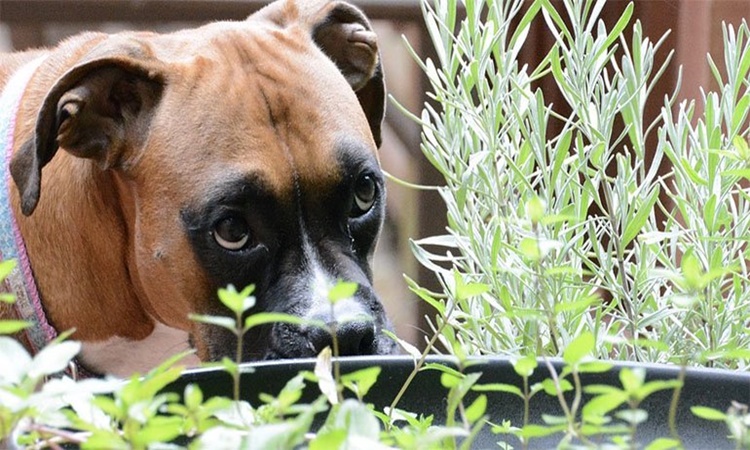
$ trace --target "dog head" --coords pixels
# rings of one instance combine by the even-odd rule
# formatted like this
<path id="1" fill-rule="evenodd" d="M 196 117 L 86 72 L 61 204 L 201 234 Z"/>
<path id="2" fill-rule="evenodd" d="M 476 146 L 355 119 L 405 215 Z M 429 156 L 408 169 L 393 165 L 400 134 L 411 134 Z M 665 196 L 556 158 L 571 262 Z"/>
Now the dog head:
<path id="1" fill-rule="evenodd" d="M 93 184 L 108 183 L 116 190 L 123 228 L 112 232 L 128 235 L 126 263 L 139 302 L 151 317 L 167 325 L 189 331 L 201 358 L 214 360 L 234 352 L 236 337 L 220 328 L 192 323 L 189 313 L 228 315 L 216 297 L 218 287 L 255 285 L 256 307 L 250 312 L 275 311 L 330 323 L 336 321 L 341 354 L 391 354 L 395 345 L 380 332 L 389 327 L 383 308 L 372 288 L 370 262 L 383 219 L 386 189 L 376 153 L 384 111 L 384 87 L 376 38 L 367 19 L 355 8 L 343 2 L 291 0 L 272 4 L 242 22 L 222 22 L 167 35 L 129 33 L 92 39 L 91 48 L 53 84 L 38 114 L 34 138 L 24 144 L 12 159 L 11 172 L 19 191 L 23 214 L 29 215 L 46 200 L 41 185 L 42 168 L 54 159 L 73 158 L 86 162 Z M 332 341 L 329 333 L 316 327 L 277 324 L 252 330 L 246 337 L 245 359 L 313 356 Z M 331 307 L 326 292 L 339 279 L 358 283 L 356 295 Z"/>

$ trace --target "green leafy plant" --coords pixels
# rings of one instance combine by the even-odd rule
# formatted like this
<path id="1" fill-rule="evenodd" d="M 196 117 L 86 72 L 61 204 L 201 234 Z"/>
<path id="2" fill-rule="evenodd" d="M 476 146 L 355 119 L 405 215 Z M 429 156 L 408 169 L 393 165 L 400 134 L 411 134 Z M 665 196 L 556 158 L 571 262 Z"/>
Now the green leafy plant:
<path id="1" fill-rule="evenodd" d="M 417 120 L 423 129 L 422 151 L 447 182 L 439 189 L 448 211 L 448 234 L 416 240 L 412 248 L 419 261 L 438 275 L 445 292 L 444 307 L 439 305 L 432 330 L 442 330 L 444 347 L 452 353 L 562 356 L 569 343 L 589 329 L 594 333 L 596 357 L 653 362 L 691 362 L 715 367 L 744 368 L 748 365 L 748 335 L 736 327 L 750 318 L 746 246 L 748 201 L 742 180 L 747 177 L 747 91 L 750 56 L 747 25 L 725 28 L 724 77 L 711 59 L 709 63 L 722 89 L 703 95 L 703 113 L 698 117 L 695 102 L 675 103 L 676 93 L 666 97 L 661 115 L 649 124 L 643 112 L 655 85 L 672 56 L 669 52 L 660 66 L 656 63 L 664 38 L 655 42 L 644 36 L 639 22 L 632 25 L 632 38 L 626 42 L 623 33 L 632 20 L 632 3 L 610 30 L 599 18 L 604 0 L 564 0 L 559 11 L 549 1 L 539 0 L 524 8 L 524 1 L 465 1 L 466 19 L 458 24 L 456 1 L 438 0 L 424 8 L 427 26 L 437 51 L 437 61 L 417 59 L 431 83 L 431 94 L 441 108 L 428 105 Z M 538 66 L 519 65 L 518 58 L 532 21 L 543 19 L 556 41 Z M 551 104 L 537 82 L 555 83 L 570 112 Z M 488 287 L 478 295 L 463 297 L 457 292 L 457 279 Z M 658 172 L 663 159 L 672 167 L 666 174 Z M 561 130 L 554 136 L 547 135 L 553 125 Z M 647 154 L 649 137 L 657 143 Z"/>
<path id="2" fill-rule="evenodd" d="M 550 356 L 568 359 L 584 337 L 594 358 L 698 365 L 745 370 L 750 362 L 748 335 L 742 328 L 748 322 L 747 215 L 748 114 L 749 110 L 750 32 L 744 21 L 738 28 L 724 25 L 724 64 L 708 61 L 720 89 L 696 101 L 676 102 L 677 90 L 663 99 L 652 98 L 654 87 L 673 56 L 662 49 L 665 36 L 655 42 L 644 36 L 640 23 L 631 23 L 634 5 L 629 5 L 610 29 L 599 19 L 605 0 L 563 0 L 558 8 L 549 1 L 464 1 L 466 19 L 460 21 L 456 0 L 423 2 L 426 25 L 437 54 L 436 60 L 415 58 L 429 80 L 436 107 L 428 104 L 415 120 L 423 127 L 422 152 L 445 179 L 445 186 L 438 188 L 447 208 L 447 234 L 416 240 L 412 248 L 418 260 L 437 275 L 444 293 L 429 292 L 409 279 L 412 290 L 436 309 L 432 329 L 444 350 L 462 360 L 468 355 L 506 355 L 521 361 Z M 621 371 L 623 388 L 584 388 L 576 384 L 576 365 L 572 366 L 573 385 L 549 381 L 545 392 L 556 392 L 566 413 L 558 424 L 579 439 L 611 418 L 595 412 L 597 403 L 609 399 L 627 407 L 615 416 L 626 424 L 616 445 L 632 446 L 635 427 L 645 419 L 639 405 L 643 392 L 666 388 L 675 392 L 669 410 L 672 435 L 652 444 L 654 449 L 680 445 L 673 419 L 681 388 L 681 378 L 665 384 L 646 384 L 639 372 Z M 531 23 L 542 19 L 556 42 L 535 67 L 518 63 Z M 569 390 L 596 395 L 593 405 L 581 409 L 580 401 L 564 406 L 562 394 Z M 539 84 L 555 84 L 565 106 L 551 104 Z M 525 425 L 515 431 L 523 439 L 555 428 Z M 654 120 L 645 117 L 646 102 L 661 102 L 663 111 Z M 527 400 L 538 391 L 499 386 Z M 462 285 L 483 286 L 476 294 L 463 295 Z M 575 425 L 581 412 L 584 426 Z"/>
<path id="3" fill-rule="evenodd" d="M 421 3 L 437 59 L 414 58 L 429 79 L 434 102 L 413 118 L 423 127 L 422 153 L 446 179 L 439 191 L 447 207 L 448 233 L 413 242 L 414 257 L 438 276 L 443 292 L 432 292 L 407 279 L 415 294 L 436 309 L 424 352 L 402 342 L 416 367 L 388 408 L 380 411 L 364 402 L 381 374 L 378 367 L 343 374 L 337 356 L 336 323 L 316 323 L 277 313 L 253 313 L 253 287 L 221 289 L 218 296 L 229 317 L 198 315 L 192 319 L 226 329 L 237 337 L 236 355 L 218 364 L 232 379 L 232 399 L 206 396 L 196 384 L 177 394 L 164 389 L 182 373 L 177 356 L 150 372 L 127 380 L 73 380 L 61 374 L 81 347 L 64 336 L 33 357 L 8 335 L 25 329 L 25 321 L 0 321 L 0 442 L 45 449 L 71 444 L 86 448 L 142 449 L 161 448 L 300 448 L 471 448 L 486 427 L 498 434 L 501 448 L 528 447 L 537 439 L 559 438 L 560 448 L 682 448 L 676 417 L 687 363 L 742 370 L 750 364 L 750 335 L 745 329 L 750 317 L 750 290 L 746 251 L 750 225 L 748 118 L 750 114 L 750 30 L 745 22 L 737 28 L 725 26 L 723 63 L 707 62 L 720 88 L 695 101 L 676 103 L 677 91 L 663 99 L 653 99 L 654 87 L 672 57 L 662 49 L 664 38 L 652 42 L 632 20 L 632 3 L 610 28 L 599 19 L 605 0 L 463 0 L 464 19 L 455 0 Z M 262 394 L 257 402 L 241 398 L 240 380 L 253 375 L 241 363 L 244 335 L 254 327 L 275 322 L 327 328 L 335 339 L 319 356 L 314 370 L 293 376 L 279 393 Z M 439 374 L 445 400 L 444 423 L 421 411 L 405 411 L 398 405 L 416 376 L 425 371 Z M 681 375 L 674 380 L 649 380 L 641 369 L 621 368 L 618 385 L 585 384 L 584 377 L 613 369 L 609 360 L 681 363 Z M 731 404 L 726 411 L 690 404 L 692 413 L 704 419 L 724 422 L 737 449 L 750 447 L 747 405 Z M 652 394 L 671 390 L 673 401 L 663 410 L 671 432 L 649 443 L 636 442 L 636 432 L 650 417 L 642 405 Z M 520 384 L 484 383 L 475 355 L 504 355 L 510 357 Z M 518 63 L 531 26 L 543 20 L 555 43 L 535 67 Z M 523 411 L 520 423 L 488 415 L 489 394 L 521 400 Z M 540 397 L 553 398 L 560 409 L 533 423 L 531 413 Z M 353 283 L 341 283 L 328 290 L 331 306 L 357 291 Z M 454 356 L 455 368 L 427 362 L 427 356 L 438 348 Z M 538 84 L 554 83 L 566 105 L 553 105 Z M 644 115 L 646 102 L 663 101 L 662 113 L 650 123 Z M 312 402 L 303 402 L 303 389 L 315 384 L 320 392 Z M 14 269 L 11 261 L 0 264 L 0 279 Z M 312 425 L 319 414 L 325 417 L 322 426 Z M 664 174 L 658 169 L 663 161 L 671 168 Z M 550 376 L 535 382 L 543 368 Z"/>
<path id="4" fill-rule="evenodd" d="M 321 326 L 325 328 L 326 324 L 304 319 L 288 314 L 272 312 L 260 312 L 248 315 L 248 312 L 256 305 L 256 299 L 252 294 L 256 286 L 251 285 L 238 292 L 234 286 L 231 285 L 224 289 L 219 289 L 218 296 L 220 301 L 235 317 L 204 315 L 191 315 L 190 318 L 195 321 L 221 327 L 233 333 L 237 338 L 237 342 L 234 360 L 224 357 L 220 364 L 233 378 L 233 394 L 235 402 L 240 400 L 240 364 L 243 358 L 243 336 L 251 329 L 257 326 L 274 323 L 287 323 L 299 325 Z"/>
<path id="5" fill-rule="evenodd" d="M 225 359 L 218 365 L 231 375 L 234 399 L 219 397 L 205 398 L 199 386 L 188 383 L 181 395 L 167 389 L 185 370 L 178 363 L 185 355 L 176 355 L 145 375 L 136 374 L 128 380 L 106 379 L 73 380 L 62 374 L 80 350 L 80 343 L 65 340 L 70 333 L 63 335 L 32 358 L 16 340 L 0 335 L 0 364 L 0 443 L 13 442 L 31 448 L 56 448 L 64 444 L 73 444 L 83 449 L 123 449 L 184 448 L 179 442 L 192 449 L 214 448 L 292 449 L 304 444 L 310 448 L 327 449 L 347 445 L 354 448 L 369 444 L 379 448 L 380 421 L 373 408 L 364 404 L 362 399 L 376 381 L 381 368 L 373 367 L 342 375 L 332 361 L 330 347 L 320 354 L 314 373 L 303 372 L 289 380 L 277 395 L 262 394 L 259 399 L 262 403 L 255 407 L 239 397 L 240 378 L 243 372 L 241 339 L 246 331 L 261 324 L 280 322 L 309 326 L 325 326 L 332 334 L 336 349 L 335 324 L 329 325 L 277 313 L 248 314 L 255 303 L 252 286 L 239 291 L 231 286 L 218 292 L 221 302 L 234 314 L 234 318 L 198 315 L 193 319 L 232 331 L 239 338 L 236 360 Z M 331 304 L 353 295 L 358 286 L 348 283 L 339 283 L 330 289 Z M 303 389 L 307 382 L 317 383 L 322 394 L 311 404 L 300 403 Z M 327 411 L 328 415 L 324 425 L 317 433 L 310 433 L 314 416 Z M 0 329 L 12 333 L 24 327 L 12 321 L 0 321 Z M 6 275 L 14 267 L 12 262 L 0 265 Z M 343 399 L 343 390 L 349 390 L 357 399 Z M 55 376 L 38 389 L 39 383 L 49 376 Z"/>

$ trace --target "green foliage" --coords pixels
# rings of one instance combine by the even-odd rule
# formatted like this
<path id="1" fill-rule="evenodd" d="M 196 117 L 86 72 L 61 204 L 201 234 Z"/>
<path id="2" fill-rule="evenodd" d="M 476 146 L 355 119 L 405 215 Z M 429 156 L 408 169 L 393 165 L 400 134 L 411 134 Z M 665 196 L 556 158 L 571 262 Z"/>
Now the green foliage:
<path id="1" fill-rule="evenodd" d="M 644 36 L 640 23 L 631 23 L 634 5 L 630 4 L 610 30 L 600 19 L 604 0 L 563 0 L 562 6 L 541 0 L 524 9 L 524 1 L 465 1 L 467 19 L 458 24 L 455 1 L 438 0 L 425 10 L 428 31 L 437 50 L 437 60 L 418 61 L 428 78 L 439 109 L 428 105 L 418 118 L 423 130 L 422 152 L 446 180 L 440 192 L 447 208 L 448 233 L 413 242 L 416 259 L 439 276 L 447 299 L 441 304 L 413 286 L 418 295 L 437 308 L 432 331 L 441 330 L 446 348 L 460 358 L 472 354 L 523 355 L 531 348 L 537 356 L 563 356 L 584 329 L 593 332 L 594 357 L 656 362 L 689 362 L 716 367 L 746 369 L 750 336 L 736 327 L 750 319 L 750 273 L 745 262 L 750 202 L 741 181 L 750 177 L 748 143 L 750 36 L 747 25 L 724 27 L 725 54 L 721 65 L 708 59 L 720 90 L 703 95 L 699 116 L 695 101 L 675 104 L 676 92 L 664 99 L 652 98 L 654 87 L 673 55 L 661 49 L 664 38 L 655 42 Z M 536 66 L 519 64 L 517 57 L 533 20 L 543 20 L 556 41 Z M 540 81 L 557 86 L 566 105 L 553 105 L 537 85 Z M 646 102 L 661 102 L 665 107 L 656 119 L 644 116 Z M 460 282 L 484 286 L 483 291 L 460 295 Z M 660 174 L 663 161 L 672 169 Z M 628 41 L 622 33 L 633 28 Z"/>
<path id="2" fill-rule="evenodd" d="M 24 321 L 0 321 L 0 445 L 13 441 L 30 448 L 56 448 L 66 443 L 94 449 L 206 448 L 309 449 L 358 448 L 447 449 L 470 448 L 478 433 L 488 427 L 499 436 L 501 448 L 512 448 L 503 435 L 513 435 L 525 447 L 537 439 L 554 436 L 561 447 L 670 449 L 683 447 L 677 432 L 644 444 L 636 442 L 636 430 L 651 419 L 641 404 L 656 391 L 673 392 L 668 421 L 673 422 L 683 380 L 648 380 L 642 369 L 620 369 L 618 386 L 582 384 L 582 375 L 612 370 L 607 359 L 698 364 L 744 370 L 750 362 L 750 335 L 745 329 L 750 317 L 750 274 L 746 261 L 750 221 L 748 119 L 750 112 L 750 28 L 725 26 L 723 62 L 707 61 L 719 87 L 698 100 L 676 104 L 677 92 L 661 100 L 650 95 L 672 56 L 661 49 L 665 37 L 652 42 L 632 20 L 632 3 L 609 30 L 599 18 L 606 0 L 464 0 L 465 18 L 459 20 L 457 0 L 422 2 L 426 26 L 436 51 L 436 60 L 415 58 L 429 80 L 436 107 L 428 104 L 415 120 L 423 127 L 422 152 L 446 180 L 439 190 L 447 208 L 448 233 L 412 242 L 415 258 L 438 276 L 444 292 L 431 292 L 406 279 L 415 294 L 435 309 L 431 335 L 424 353 L 400 341 L 415 362 L 414 370 L 389 408 L 379 412 L 363 401 L 380 376 L 379 366 L 341 375 L 337 356 L 336 323 L 326 324 L 277 313 L 255 312 L 254 287 L 220 289 L 218 297 L 229 316 L 194 315 L 193 320 L 228 330 L 237 337 L 236 355 L 216 363 L 233 378 L 233 399 L 205 397 L 199 386 L 188 385 L 180 395 L 163 391 L 180 374 L 179 355 L 146 374 L 123 381 L 111 379 L 75 381 L 62 374 L 80 349 L 80 344 L 59 339 L 33 357 L 9 336 L 29 326 Z M 244 334 L 254 327 L 277 322 L 326 328 L 334 337 L 333 347 L 320 353 L 313 373 L 299 373 L 279 393 L 265 393 L 253 405 L 239 396 Z M 396 407 L 419 371 L 438 371 L 445 400 L 445 422 Z M 691 412 L 702 419 L 725 422 L 737 448 L 750 448 L 749 415 L 745 405 L 733 404 L 725 411 L 692 405 Z M 471 355 L 508 355 L 520 384 L 482 383 Z M 521 65 L 518 58 L 533 22 L 543 21 L 554 38 L 554 46 L 535 66 Z M 523 420 L 519 423 L 487 416 L 489 393 L 523 401 Z M 537 399 L 549 395 L 561 407 L 532 424 L 529 415 Z M 456 358 L 456 369 L 424 362 L 437 343 Z M 357 293 L 357 283 L 340 282 L 328 290 L 330 306 Z M 538 86 L 539 81 L 556 84 L 566 105 L 553 105 Z M 644 117 L 646 102 L 663 101 L 662 113 L 656 119 Z M 303 403 L 302 390 L 313 382 L 321 392 L 311 403 Z M 13 261 L 0 263 L 0 280 L 14 269 Z M 312 429 L 315 414 L 326 414 L 322 428 Z M 547 357 L 560 357 L 563 365 L 558 373 Z M 542 364 L 550 375 L 535 383 Z M 672 168 L 663 175 L 658 170 L 663 161 Z M 1 294 L 0 302 L 13 302 L 12 296 Z"/>
<path id="3" fill-rule="evenodd" d="M 312 448 L 328 448 L 337 443 L 341 446 L 379 445 L 380 420 L 372 409 L 360 401 L 375 383 L 380 367 L 365 369 L 334 379 L 331 375 L 330 350 L 327 360 L 321 355 L 321 370 L 314 375 L 302 373 L 288 381 L 277 395 L 260 395 L 261 404 L 257 408 L 239 399 L 240 355 L 236 361 L 225 359 L 220 365 L 232 376 L 235 387 L 235 400 L 216 397 L 206 399 L 198 385 L 187 385 L 182 395 L 165 392 L 165 388 L 182 374 L 184 368 L 176 364 L 186 355 L 176 355 L 143 376 L 137 374 L 126 381 L 114 379 L 75 381 L 61 374 L 80 350 L 80 343 L 69 341 L 53 342 L 32 358 L 18 342 L 10 337 L 0 336 L 0 444 L 9 440 L 33 448 L 55 448 L 64 443 L 72 443 L 83 449 L 122 449 L 185 448 L 175 442 L 185 442 L 190 449 L 215 448 L 292 449 L 306 442 Z M 297 318 L 265 313 L 245 316 L 255 303 L 251 287 L 238 292 L 232 286 L 219 292 L 219 299 L 236 317 L 195 316 L 199 321 L 228 329 L 241 339 L 245 331 L 260 323 L 283 322 L 301 324 Z M 324 394 L 310 404 L 300 403 L 306 379 L 313 379 L 323 388 L 322 378 L 331 381 L 335 393 L 346 388 L 358 396 L 360 400 L 337 401 L 334 393 L 329 410 Z M 313 438 L 308 437 L 314 416 L 328 410 L 326 425 Z M 40 382 L 52 375 L 56 377 L 45 382 L 41 389 L 36 389 Z M 351 292 L 351 285 L 346 285 L 339 292 Z"/>
<path id="4" fill-rule="evenodd" d="M 559 396 L 564 416 L 547 419 L 548 424 L 493 425 L 493 429 L 514 433 L 523 440 L 559 432 L 586 444 L 589 433 L 615 433 L 611 445 L 632 447 L 636 427 L 649 418 L 638 405 L 656 390 L 673 389 L 672 422 L 682 380 L 646 382 L 641 371 L 621 371 L 622 388 L 580 385 L 579 374 L 609 370 L 598 358 L 701 365 L 745 370 L 750 362 L 750 336 L 742 327 L 750 318 L 750 273 L 747 266 L 748 198 L 744 180 L 750 179 L 750 147 L 747 142 L 750 107 L 750 30 L 744 21 L 737 29 L 724 25 L 724 67 L 708 60 L 720 90 L 705 93 L 698 109 L 695 102 L 676 104 L 677 92 L 658 100 L 650 95 L 673 55 L 660 50 L 666 36 L 654 42 L 643 35 L 640 23 L 631 24 L 634 6 L 629 4 L 611 30 L 599 19 L 605 0 L 563 0 L 561 5 L 542 0 L 524 7 L 525 1 L 465 1 L 467 19 L 457 23 L 456 1 L 438 0 L 424 10 L 427 25 L 438 59 L 419 61 L 439 107 L 428 105 L 416 119 L 423 128 L 422 152 L 446 180 L 439 190 L 447 208 L 448 234 L 420 239 L 411 245 L 417 260 L 437 275 L 445 294 L 430 293 L 410 281 L 411 290 L 435 308 L 432 329 L 445 349 L 462 361 L 474 354 L 510 355 L 525 389 L 507 385 L 481 386 L 523 398 L 527 417 L 530 399 L 538 392 Z M 542 18 L 556 41 L 536 66 L 520 64 L 517 59 L 532 21 Z M 565 371 L 531 387 L 527 383 L 537 357 L 563 357 Z M 539 81 L 556 85 L 566 105 L 552 105 L 538 85 Z M 649 443 L 648 448 L 678 448 L 681 444 L 675 435 Z M 645 117 L 646 103 L 658 101 L 664 106 L 658 118 Z M 465 295 L 462 286 L 473 284 L 484 288 Z M 703 415 L 728 421 L 728 415 L 711 415 L 700 409 Z M 563 391 L 573 395 L 573 402 L 567 405 Z M 595 396 L 583 405 L 583 392 Z M 667 173 L 660 173 L 661 162 L 668 163 Z M 622 34 L 632 26 L 631 39 Z M 740 430 L 734 440 L 743 442 Z"/>

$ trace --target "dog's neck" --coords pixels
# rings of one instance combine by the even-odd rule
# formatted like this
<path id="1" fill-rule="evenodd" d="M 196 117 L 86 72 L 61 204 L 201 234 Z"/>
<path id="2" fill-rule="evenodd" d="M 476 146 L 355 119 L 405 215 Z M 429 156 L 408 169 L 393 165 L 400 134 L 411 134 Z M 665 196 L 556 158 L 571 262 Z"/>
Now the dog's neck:
<path id="1" fill-rule="evenodd" d="M 16 260 L 16 265 L 4 281 L 5 291 L 14 295 L 17 315 L 32 325 L 25 332 L 28 343 L 32 351 L 37 352 L 57 336 L 57 332 L 49 323 L 42 307 L 37 287 L 32 274 L 28 256 L 11 207 L 9 194 L 10 188 L 8 170 L 8 164 L 14 145 L 14 135 L 17 111 L 26 86 L 36 70 L 45 58 L 39 56 L 19 69 L 5 86 L 0 97 L 0 178 L 3 182 L 0 191 L 0 260 Z"/>
<path id="2" fill-rule="evenodd" d="M 116 187 L 112 179 L 112 171 L 102 171 L 93 160 L 75 157 L 62 149 L 55 159 L 44 168 L 43 193 L 35 211 L 27 217 L 21 213 L 19 192 L 7 178 L 0 181 L 6 183 L 18 230 L 22 237 L 48 321 L 60 332 L 76 328 L 72 338 L 84 342 L 100 342 L 117 336 L 134 340 L 144 339 L 154 331 L 154 323 L 143 308 L 130 280 L 127 233 Z M 46 95 L 74 62 L 78 51 L 97 44 L 102 39 L 98 36 L 82 35 L 62 43 L 58 53 L 44 50 L 0 56 L 0 90 L 19 69 L 38 56 L 47 56 L 25 88 L 14 90 L 22 96 L 15 115 L 18 119 L 5 136 L 11 136 L 13 157 L 26 142 L 34 139 L 39 112 Z M 3 318 L 14 314 L 0 303 L 0 314 Z"/>
<path id="3" fill-rule="evenodd" d="M 11 186 L 8 167 L 16 139 L 16 119 L 27 84 L 45 58 L 40 57 L 20 67 L 0 93 L 0 181 L 0 260 L 16 260 L 16 266 L 0 286 L 0 290 L 12 294 L 16 299 L 15 316 L 32 324 L 21 336 L 31 352 L 36 353 L 57 337 L 57 331 L 47 318 L 32 271 L 30 261 L 17 219 L 11 204 Z M 83 348 L 80 356 L 86 368 L 77 363 L 70 366 L 68 373 L 76 377 L 91 377 L 91 371 L 125 377 L 135 372 L 144 373 L 174 353 L 188 350 L 187 337 L 185 332 L 157 324 L 147 331 L 144 339 L 136 341 L 116 335 L 104 335 L 96 329 L 81 330 L 84 334 L 73 337 L 82 340 L 89 340 L 94 342 L 83 342 Z M 47 285 L 53 286 L 45 300 L 53 300 L 73 284 L 80 285 L 82 280 L 76 280 L 72 283 L 64 283 L 59 279 L 45 280 Z M 35 245 L 34 259 L 43 262 L 50 259 L 39 253 L 39 247 Z M 196 366 L 200 362 L 192 356 L 182 362 Z M 75 314 L 83 314 L 87 308 L 67 308 Z M 42 207 L 37 216 L 45 216 L 51 212 Z M 60 267 L 56 273 L 65 273 L 68 268 Z M 77 255 L 70 255 L 68 262 L 76 261 Z M 107 292 L 101 292 L 101 296 L 91 296 L 100 299 L 107 296 Z M 115 321 L 124 319 L 114 314 Z M 55 222 L 46 217 L 46 223 Z M 66 236 L 58 236 L 63 239 L 71 239 Z M 146 324 L 154 323 L 147 318 Z M 81 216 L 72 218 L 81 221 Z"/>

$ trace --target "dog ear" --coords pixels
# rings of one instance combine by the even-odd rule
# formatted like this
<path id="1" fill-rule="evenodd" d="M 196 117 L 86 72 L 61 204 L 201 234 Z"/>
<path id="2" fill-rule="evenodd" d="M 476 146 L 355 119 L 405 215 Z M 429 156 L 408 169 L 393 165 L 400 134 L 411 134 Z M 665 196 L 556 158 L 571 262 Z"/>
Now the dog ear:
<path id="1" fill-rule="evenodd" d="M 161 67 L 140 43 L 130 40 L 123 42 L 106 42 L 97 46 L 57 80 L 47 94 L 39 111 L 33 137 L 23 144 L 14 155 L 10 164 L 11 175 L 20 192 L 21 208 L 24 215 L 30 215 L 36 207 L 40 196 L 41 170 L 53 158 L 59 147 L 76 156 L 95 160 L 104 170 L 117 164 L 127 144 L 134 144 L 133 140 L 142 140 L 146 138 L 148 114 L 159 99 L 163 83 Z"/>
<path id="2" fill-rule="evenodd" d="M 359 9 L 345 2 L 332 2 L 323 10 L 323 14 L 317 17 L 313 29 L 313 37 L 315 42 L 331 60 L 335 63 L 355 92 L 365 113 L 377 147 L 381 145 L 381 125 L 385 110 L 385 85 L 380 58 L 377 38 L 368 19 Z"/>

